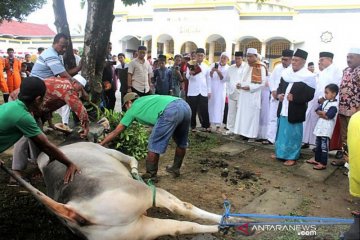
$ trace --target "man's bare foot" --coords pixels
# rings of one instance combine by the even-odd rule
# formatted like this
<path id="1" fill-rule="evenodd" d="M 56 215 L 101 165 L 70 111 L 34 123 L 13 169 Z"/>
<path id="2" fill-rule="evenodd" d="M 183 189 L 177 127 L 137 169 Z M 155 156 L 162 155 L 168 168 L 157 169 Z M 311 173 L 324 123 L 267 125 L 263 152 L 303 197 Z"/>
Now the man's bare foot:
<path id="1" fill-rule="evenodd" d="M 271 155 L 271 159 L 276 159 L 276 155 L 274 153 L 272 154 Z"/>
<path id="2" fill-rule="evenodd" d="M 292 160 L 288 160 L 284 162 L 284 165 L 287 166 L 294 166 L 296 163 L 296 161 Z"/>

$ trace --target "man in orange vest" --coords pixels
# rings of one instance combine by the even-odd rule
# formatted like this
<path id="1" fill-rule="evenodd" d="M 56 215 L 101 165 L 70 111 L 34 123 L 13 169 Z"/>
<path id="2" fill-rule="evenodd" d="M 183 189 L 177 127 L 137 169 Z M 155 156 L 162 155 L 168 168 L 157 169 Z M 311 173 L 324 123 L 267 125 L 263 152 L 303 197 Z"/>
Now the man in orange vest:
<path id="1" fill-rule="evenodd" d="M 9 92 L 6 80 L 3 73 L 5 65 L 4 60 L 1 56 L 0 58 L 0 90 L 3 94 L 4 102 L 7 102 L 9 97 Z"/>
<path id="2" fill-rule="evenodd" d="M 19 88 L 21 83 L 21 73 L 20 75 L 21 69 L 21 61 L 14 56 L 14 49 L 12 48 L 7 48 L 8 58 L 5 58 L 5 68 L 7 76 L 7 82 L 8 90 L 11 92 Z"/>

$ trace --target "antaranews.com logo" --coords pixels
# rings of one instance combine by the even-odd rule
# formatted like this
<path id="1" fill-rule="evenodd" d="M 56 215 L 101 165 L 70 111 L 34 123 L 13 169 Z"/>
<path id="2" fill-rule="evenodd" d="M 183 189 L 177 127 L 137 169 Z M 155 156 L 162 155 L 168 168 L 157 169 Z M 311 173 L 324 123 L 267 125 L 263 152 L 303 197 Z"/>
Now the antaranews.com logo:
<path id="1" fill-rule="evenodd" d="M 277 232 L 286 231 L 293 231 L 297 233 L 297 235 L 302 236 L 316 236 L 316 229 L 317 231 L 316 225 L 300 224 L 270 224 L 272 223 L 266 224 L 247 223 L 237 226 L 235 226 L 235 230 L 240 234 L 245 236 L 249 236 L 253 235 L 256 231 L 279 231 Z"/>

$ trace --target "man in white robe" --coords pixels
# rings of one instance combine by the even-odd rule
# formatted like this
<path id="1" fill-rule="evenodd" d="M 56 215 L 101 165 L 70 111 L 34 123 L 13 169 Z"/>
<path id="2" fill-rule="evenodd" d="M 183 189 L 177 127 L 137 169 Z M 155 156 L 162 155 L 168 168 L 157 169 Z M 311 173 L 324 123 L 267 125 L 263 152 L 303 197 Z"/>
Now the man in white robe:
<path id="1" fill-rule="evenodd" d="M 330 84 L 335 84 L 339 86 L 342 78 L 342 71 L 338 68 L 332 63 L 334 54 L 329 52 L 320 52 L 319 61 L 319 67 L 320 71 L 318 75 L 315 94 L 313 100 L 308 103 L 308 108 L 306 114 L 306 121 L 304 122 L 303 143 L 304 143 L 303 148 L 311 145 L 315 145 L 316 136 L 313 133 L 316 124 L 319 118 L 315 111 L 321 103 L 325 100 L 324 95 L 324 91 L 326 86 Z"/>
<path id="2" fill-rule="evenodd" d="M 236 85 L 237 89 L 239 89 L 239 95 L 237 112 L 236 117 L 234 133 L 242 136 L 249 139 L 249 142 L 253 142 L 258 135 L 259 129 L 260 114 L 261 106 L 261 92 L 262 88 L 265 84 L 266 78 L 266 70 L 264 64 L 257 60 L 257 50 L 253 48 L 247 48 L 247 57 L 248 65 L 244 71 L 244 76 L 241 82 Z"/>
<path id="3" fill-rule="evenodd" d="M 232 135 L 234 132 L 235 124 L 237 109 L 239 95 L 239 91 L 236 87 L 237 84 L 240 83 L 243 77 L 244 71 L 247 65 L 247 63 L 243 62 L 243 52 L 238 51 L 236 52 L 235 53 L 235 64 L 229 67 L 225 80 L 226 82 L 226 88 L 228 99 L 228 108 L 227 123 L 227 127 L 228 131 L 225 132 L 224 135 Z"/>
<path id="4" fill-rule="evenodd" d="M 270 99 L 270 95 L 269 80 L 270 76 L 269 67 L 269 61 L 265 60 L 261 61 L 265 64 L 266 68 L 266 79 L 265 84 L 261 91 L 261 108 L 260 117 L 258 138 L 260 140 L 266 139 L 268 123 L 269 121 L 269 117 Z"/>
<path id="5" fill-rule="evenodd" d="M 276 137 L 278 122 L 277 111 L 279 102 L 277 98 L 277 89 L 279 85 L 281 77 L 282 72 L 291 64 L 291 60 L 293 55 L 293 50 L 289 50 L 287 49 L 282 51 L 282 53 L 281 64 L 278 64 L 273 70 L 273 71 L 270 76 L 269 81 L 269 87 L 271 92 L 270 105 L 269 116 L 269 120 L 267 130 L 267 138 L 266 136 L 267 141 L 264 141 L 263 144 L 274 144 Z"/>
<path id="6" fill-rule="evenodd" d="M 211 65 L 211 70 L 208 77 L 210 78 L 211 84 L 211 92 L 212 94 L 208 101 L 208 105 L 209 117 L 210 123 L 216 126 L 216 131 L 220 131 L 220 129 L 223 119 L 225 105 L 226 91 L 226 84 L 225 80 L 227 72 L 229 66 L 227 63 L 230 57 L 224 51 L 220 57 L 220 63 L 215 63 Z"/>

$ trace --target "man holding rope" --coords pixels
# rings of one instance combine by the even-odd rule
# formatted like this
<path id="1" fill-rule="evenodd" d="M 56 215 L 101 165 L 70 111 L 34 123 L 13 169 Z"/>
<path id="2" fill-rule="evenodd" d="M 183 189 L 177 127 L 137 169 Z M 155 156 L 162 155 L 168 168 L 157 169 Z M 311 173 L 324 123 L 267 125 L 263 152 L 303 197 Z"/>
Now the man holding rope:
<path id="1" fill-rule="evenodd" d="M 32 111 L 37 111 L 42 103 L 46 90 L 46 86 L 43 80 L 35 77 L 24 78 L 20 87 L 20 92 L 18 98 L 18 100 L 7 103 L 0 106 L 0 153 L 6 150 L 19 140 L 23 136 L 28 137 L 41 151 L 49 155 L 50 159 L 57 160 L 67 166 L 67 170 L 64 177 L 64 183 L 67 183 L 72 180 L 76 172 L 79 172 L 78 167 L 71 162 L 56 146 L 49 142 L 45 134 L 41 131 L 32 115 Z M 0 165 L 4 164 L 1 160 Z"/>

